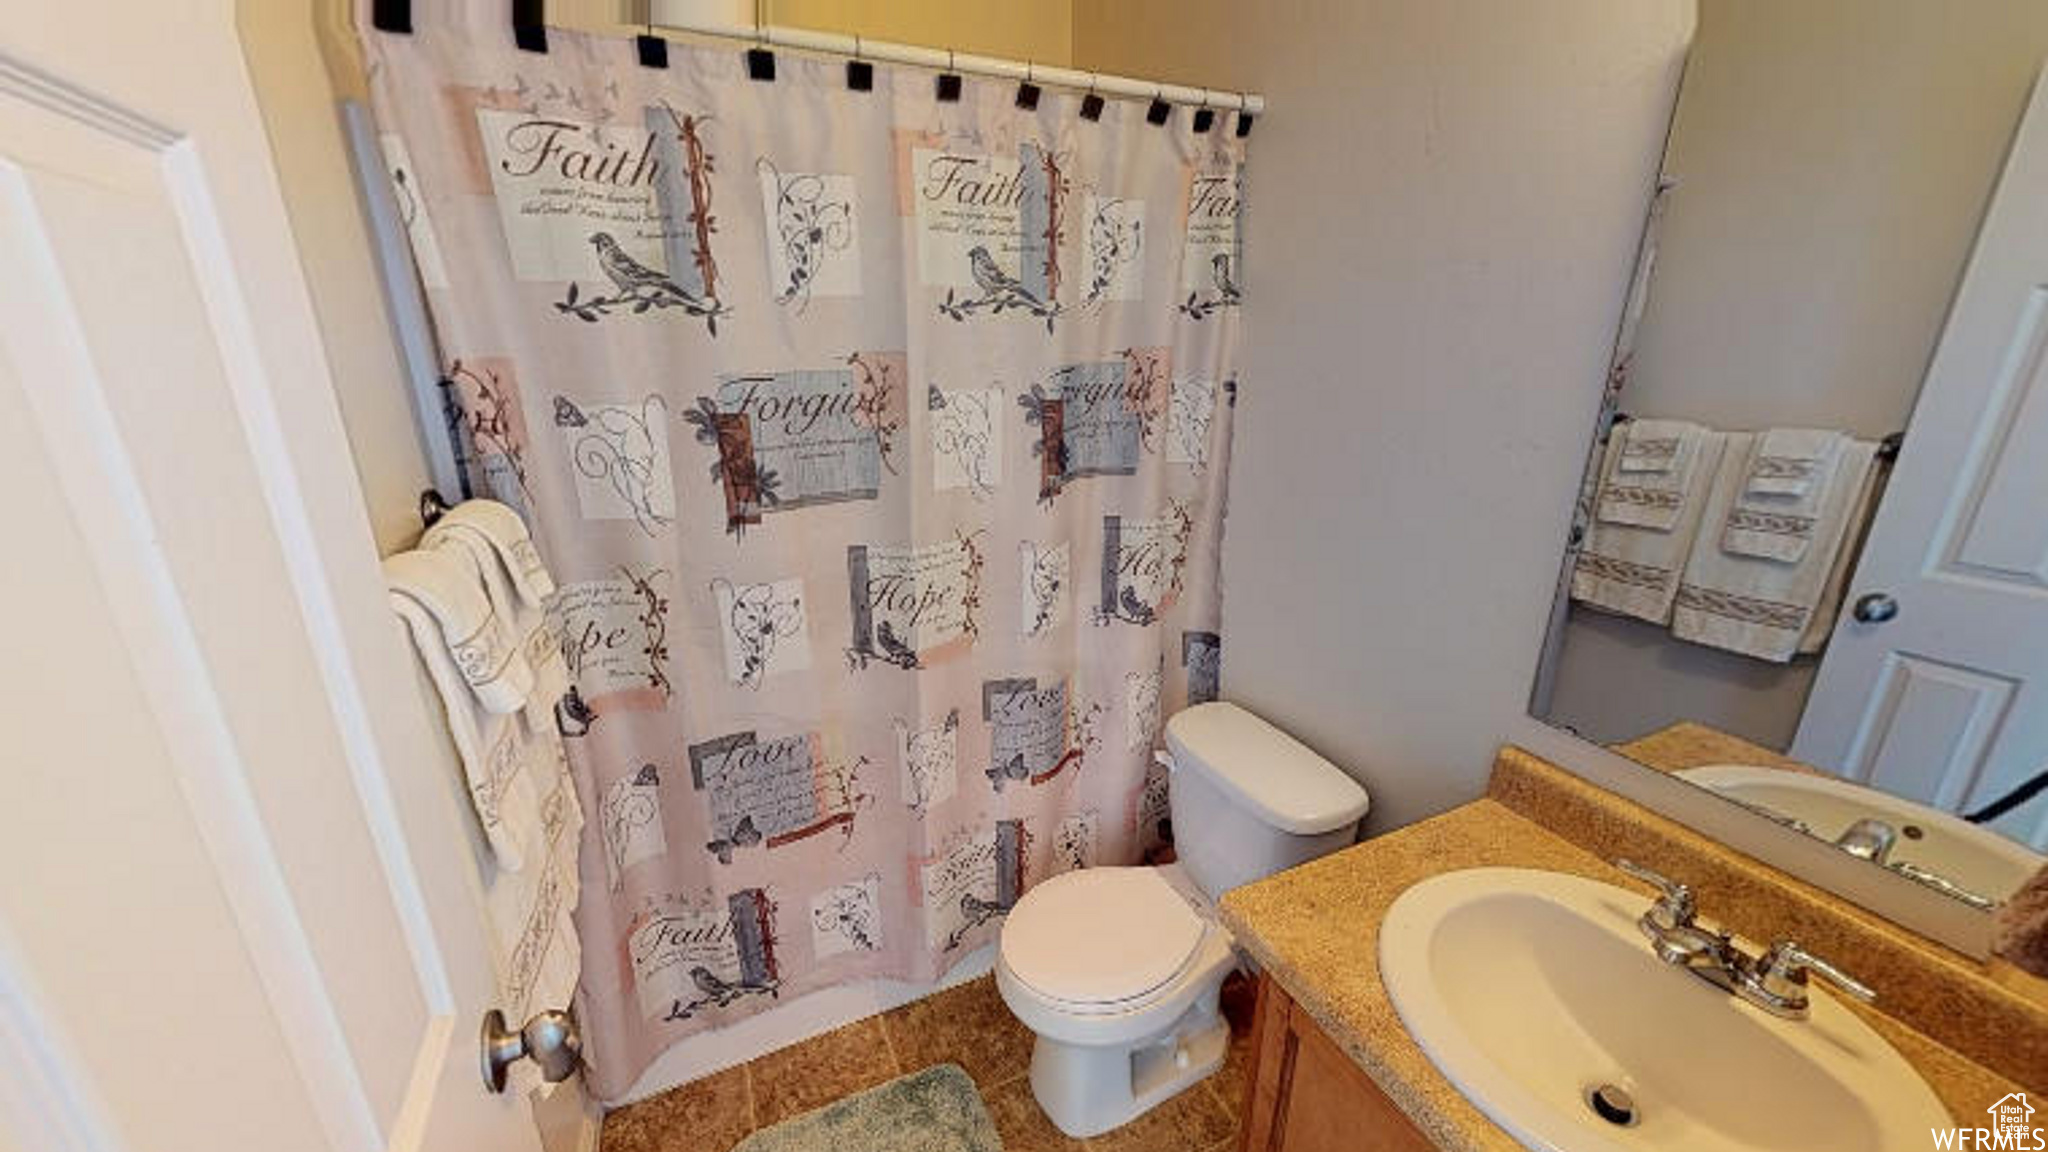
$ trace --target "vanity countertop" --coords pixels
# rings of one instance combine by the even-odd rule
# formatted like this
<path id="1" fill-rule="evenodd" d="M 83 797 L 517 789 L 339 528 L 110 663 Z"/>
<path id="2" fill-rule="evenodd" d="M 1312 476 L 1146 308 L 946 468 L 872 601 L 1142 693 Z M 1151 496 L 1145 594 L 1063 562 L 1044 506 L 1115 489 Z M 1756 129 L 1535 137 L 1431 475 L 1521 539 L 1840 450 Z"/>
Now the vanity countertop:
<path id="1" fill-rule="evenodd" d="M 1378 929 L 1390 904 L 1410 885 L 1441 872 L 1480 866 L 1530 867 L 1582 875 L 1625 887 L 1636 887 L 1606 861 L 1489 797 L 1230 892 L 1221 900 L 1222 918 L 1270 976 L 1351 1056 L 1423 1133 L 1443 1149 L 1511 1151 L 1521 1146 L 1452 1086 L 1404 1029 L 1381 981 L 1378 968 Z M 1973 1117 L 2018 1085 L 1885 1015 L 1851 1005 L 1925 1077 L 1953 1116 Z M 1729 916 L 1739 929 L 1742 916 Z"/>
<path id="2" fill-rule="evenodd" d="M 1745 739 L 1693 721 L 1680 721 L 1636 739 L 1611 745 L 1612 750 L 1634 761 L 1665 772 L 1675 772 L 1708 765 L 1745 764 L 1813 774 L 1823 774 L 1817 768 Z"/>

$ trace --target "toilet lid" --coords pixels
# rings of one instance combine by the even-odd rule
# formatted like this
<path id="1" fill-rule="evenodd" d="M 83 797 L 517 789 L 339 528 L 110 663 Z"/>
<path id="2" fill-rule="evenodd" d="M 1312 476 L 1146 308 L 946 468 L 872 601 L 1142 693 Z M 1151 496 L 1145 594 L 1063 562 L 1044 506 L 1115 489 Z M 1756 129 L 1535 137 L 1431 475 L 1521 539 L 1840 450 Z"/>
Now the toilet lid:
<path id="1" fill-rule="evenodd" d="M 1049 998 L 1080 1004 L 1098 1004 L 1139 998 L 1172 980 L 1184 967 L 1204 935 L 1205 923 L 1153 867 L 1103 867 L 1065 873 L 1029 889 L 1007 916 L 1000 939 L 1001 959 L 1018 979 Z"/>

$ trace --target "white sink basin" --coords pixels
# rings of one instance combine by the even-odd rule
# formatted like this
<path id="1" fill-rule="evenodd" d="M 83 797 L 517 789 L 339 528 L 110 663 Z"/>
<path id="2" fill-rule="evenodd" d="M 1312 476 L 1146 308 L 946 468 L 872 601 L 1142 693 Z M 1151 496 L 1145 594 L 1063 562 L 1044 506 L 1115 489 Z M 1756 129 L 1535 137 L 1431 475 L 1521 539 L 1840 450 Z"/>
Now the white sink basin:
<path id="1" fill-rule="evenodd" d="M 1884 1039 L 1815 985 L 1809 1019 L 1777 1019 L 1654 957 L 1635 924 L 1650 897 L 1576 876 L 1523 869 L 1483 868 L 1443 874 L 1410 887 L 1391 905 L 1380 935 L 1379 955 L 1383 981 L 1403 1023 L 1434 1063 L 1480 1110 L 1529 1148 L 1576 1152 L 1695 1152 L 1776 1149 L 1800 1152 L 1925 1152 L 1930 1129 L 1954 1124 L 1928 1086 Z M 1597 1115 L 1588 1094 L 1607 1084 L 1632 1097 L 1635 1122 L 1625 1127 Z"/>
<path id="2" fill-rule="evenodd" d="M 1855 821 L 1866 817 L 1882 820 L 1901 832 L 1887 859 L 1906 862 L 1939 874 L 1963 888 L 1995 901 L 2005 900 L 2048 859 L 1999 834 L 1944 812 L 1837 778 L 1749 765 L 1711 765 L 1679 771 L 1673 775 L 1737 800 L 1804 823 L 1814 835 L 1833 842 Z"/>

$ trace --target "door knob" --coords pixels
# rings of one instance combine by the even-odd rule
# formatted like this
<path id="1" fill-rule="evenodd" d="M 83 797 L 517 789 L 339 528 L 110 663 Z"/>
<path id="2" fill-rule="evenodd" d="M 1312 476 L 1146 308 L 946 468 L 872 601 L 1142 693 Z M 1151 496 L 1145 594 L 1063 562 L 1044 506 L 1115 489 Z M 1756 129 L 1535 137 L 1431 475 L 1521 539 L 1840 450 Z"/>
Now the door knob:
<path id="1" fill-rule="evenodd" d="M 494 1094 L 504 1092 L 509 1067 L 522 1058 L 531 1057 L 540 1068 L 544 1080 L 552 1084 L 565 1079 L 581 1065 L 581 1040 L 574 1018 L 565 1011 L 549 1010 L 537 1014 L 519 1030 L 510 1029 L 501 1010 L 491 1009 L 484 1016 L 480 1034 L 482 1074 L 487 1088 Z"/>
<path id="2" fill-rule="evenodd" d="M 1897 602 L 1891 595 L 1879 592 L 1872 592 L 1859 597 L 1854 603 L 1851 614 L 1856 621 L 1867 624 L 1879 624 L 1890 620 L 1897 616 L 1899 609 Z"/>

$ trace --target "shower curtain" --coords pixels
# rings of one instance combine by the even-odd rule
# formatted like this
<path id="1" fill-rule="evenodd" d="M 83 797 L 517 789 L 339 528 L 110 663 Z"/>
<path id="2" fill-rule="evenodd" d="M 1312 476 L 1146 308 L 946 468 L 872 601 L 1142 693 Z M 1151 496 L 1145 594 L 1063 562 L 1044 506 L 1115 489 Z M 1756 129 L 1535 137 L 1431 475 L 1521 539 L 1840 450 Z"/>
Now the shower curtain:
<path id="1" fill-rule="evenodd" d="M 383 146 L 444 357 L 450 410 L 476 491 L 521 511 L 561 586 L 550 612 L 574 678 L 556 710 L 589 819 L 582 861 L 583 1019 L 594 1091 L 617 1099 L 667 1044 L 821 987 L 876 977 L 929 981 L 996 936 L 1005 913 L 1030 886 L 1071 868 L 1135 862 L 1166 835 L 1165 776 L 1154 760 L 1164 714 L 1217 693 L 1218 562 L 1235 381 L 1243 146 L 1226 114 L 1200 135 L 1185 107 L 1155 126 L 1142 103 L 1111 101 L 1096 121 L 1080 117 L 1081 96 L 1049 92 L 1026 110 L 1013 83 L 969 81 L 957 102 L 939 101 L 930 72 L 875 69 L 871 90 L 851 89 L 844 64 L 779 53 L 772 82 L 749 79 L 740 50 L 669 45 L 667 68 L 641 64 L 634 41 L 548 31 L 545 54 L 516 48 L 503 2 L 417 4 L 411 35 L 363 29 Z"/>

